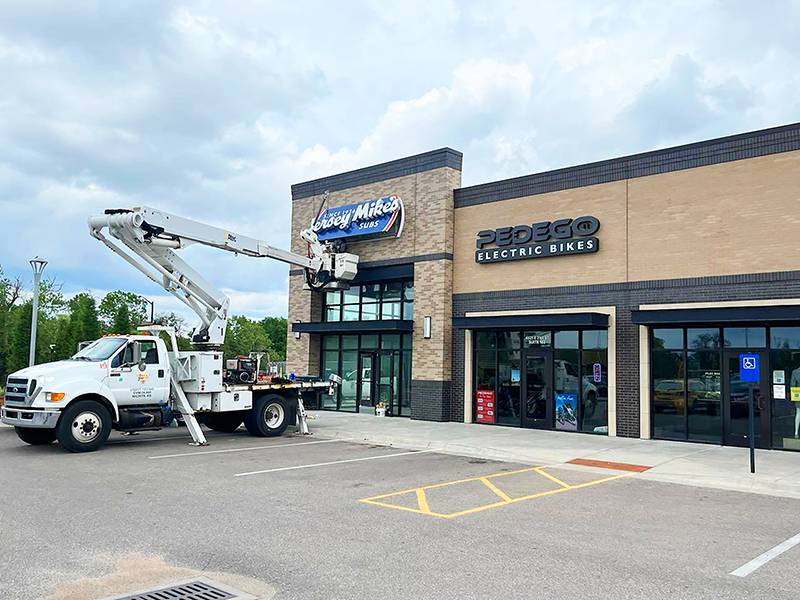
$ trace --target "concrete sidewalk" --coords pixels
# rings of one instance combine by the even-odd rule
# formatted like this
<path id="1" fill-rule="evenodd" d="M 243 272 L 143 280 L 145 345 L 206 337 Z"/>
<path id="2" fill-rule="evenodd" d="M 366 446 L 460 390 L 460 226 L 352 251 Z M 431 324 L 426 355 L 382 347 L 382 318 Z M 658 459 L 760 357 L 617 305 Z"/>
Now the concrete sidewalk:
<path id="1" fill-rule="evenodd" d="M 413 449 L 430 449 L 443 453 L 538 465 L 562 465 L 574 459 L 586 459 L 646 466 L 651 468 L 634 476 L 644 479 L 694 486 L 800 499 L 800 453 L 784 451 L 756 450 L 756 475 L 749 474 L 749 450 L 745 448 L 727 447 L 705 444 L 607 437 L 573 433 L 475 425 L 471 424 L 416 421 L 404 418 L 379 418 L 369 414 L 352 414 L 312 410 L 311 430 L 321 436 Z"/>

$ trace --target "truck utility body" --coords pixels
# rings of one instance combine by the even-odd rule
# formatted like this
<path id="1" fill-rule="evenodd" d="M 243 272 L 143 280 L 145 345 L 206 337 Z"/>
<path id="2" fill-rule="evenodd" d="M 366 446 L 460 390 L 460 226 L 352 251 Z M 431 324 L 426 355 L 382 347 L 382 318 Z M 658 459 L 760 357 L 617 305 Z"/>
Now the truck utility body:
<path id="1" fill-rule="evenodd" d="M 289 381 L 241 383 L 225 383 L 222 352 L 230 300 L 181 259 L 175 251 L 195 242 L 244 255 L 272 258 L 305 268 L 307 285 L 316 288 L 347 286 L 356 274 L 358 257 L 335 250 L 319 242 L 311 229 L 301 233 L 309 247 L 309 257 L 277 249 L 261 241 L 142 206 L 134 209 L 115 209 L 89 220 L 91 234 L 188 306 L 201 318 L 192 335 L 193 351 L 179 351 L 175 331 L 170 327 L 152 325 L 140 328 L 142 335 L 109 335 L 89 345 L 67 360 L 33 366 L 8 376 L 5 404 L 0 412 L 1 421 L 15 427 L 19 438 L 30 444 L 49 444 L 57 439 L 64 449 L 78 453 L 98 449 L 107 439 L 112 428 L 127 432 L 153 430 L 184 422 L 197 446 L 208 444 L 200 424 L 218 431 L 233 432 L 243 423 L 252 435 L 267 436 L 281 435 L 290 423 L 296 421 L 301 432 L 308 433 L 302 395 L 324 391 L 332 394 L 339 378 L 332 375 L 330 381 Z M 121 245 L 104 235 L 105 228 Z"/>

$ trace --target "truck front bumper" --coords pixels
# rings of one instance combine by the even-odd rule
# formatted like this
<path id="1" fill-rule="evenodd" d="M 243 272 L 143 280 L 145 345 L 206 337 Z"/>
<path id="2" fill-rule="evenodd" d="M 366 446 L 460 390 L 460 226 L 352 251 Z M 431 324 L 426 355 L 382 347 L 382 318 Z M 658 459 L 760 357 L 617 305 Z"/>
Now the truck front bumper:
<path id="1" fill-rule="evenodd" d="M 34 428 L 55 428 L 61 411 L 46 410 L 27 408 L 16 408 L 4 406 L 0 410 L 0 421 L 5 424 L 17 427 Z"/>

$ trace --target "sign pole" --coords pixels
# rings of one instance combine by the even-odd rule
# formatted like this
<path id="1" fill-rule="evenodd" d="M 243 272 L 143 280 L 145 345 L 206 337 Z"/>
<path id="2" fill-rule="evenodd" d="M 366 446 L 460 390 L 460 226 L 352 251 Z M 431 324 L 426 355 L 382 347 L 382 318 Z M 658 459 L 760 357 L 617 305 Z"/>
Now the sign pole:
<path id="1" fill-rule="evenodd" d="M 754 390 L 751 385 L 749 392 L 749 401 L 748 405 L 749 421 L 749 444 L 750 466 L 751 475 L 755 473 L 755 430 L 754 407 Z"/>

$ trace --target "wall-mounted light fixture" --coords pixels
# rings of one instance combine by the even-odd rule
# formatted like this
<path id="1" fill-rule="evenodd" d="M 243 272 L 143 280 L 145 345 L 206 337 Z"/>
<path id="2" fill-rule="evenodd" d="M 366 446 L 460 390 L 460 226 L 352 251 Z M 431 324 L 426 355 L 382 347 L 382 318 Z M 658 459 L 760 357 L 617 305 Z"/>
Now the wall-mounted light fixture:
<path id="1" fill-rule="evenodd" d="M 425 316 L 423 323 L 423 339 L 430 339 L 432 332 L 432 316 Z"/>
<path id="2" fill-rule="evenodd" d="M 294 331 L 294 337 L 299 340 L 301 336 L 301 332 L 299 331 Z M 298 320 L 294 322 L 296 323 L 300 323 L 303 321 L 299 320 Z"/>

